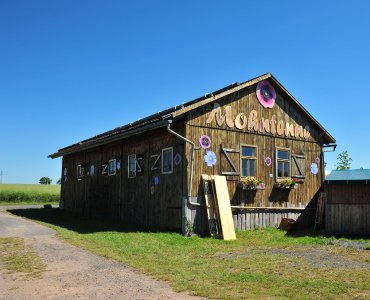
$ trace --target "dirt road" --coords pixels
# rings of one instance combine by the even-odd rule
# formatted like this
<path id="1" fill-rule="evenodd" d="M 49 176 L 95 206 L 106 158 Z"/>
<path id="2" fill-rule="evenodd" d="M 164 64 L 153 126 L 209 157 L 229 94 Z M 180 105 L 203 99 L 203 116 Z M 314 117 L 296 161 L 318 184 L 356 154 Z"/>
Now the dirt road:
<path id="1" fill-rule="evenodd" d="M 110 260 L 95 255 L 60 240 L 54 236 L 54 231 L 38 224 L 15 216 L 0 210 L 0 237 L 11 236 L 25 238 L 25 243 L 33 247 L 47 265 L 47 271 L 43 273 L 42 278 L 26 280 L 14 273 L 10 274 L 5 270 L 0 270 L 0 299 L 109 299 L 202 299 L 182 293 L 176 293 L 165 283 L 153 279 L 147 276 L 140 274 L 131 268 Z"/>

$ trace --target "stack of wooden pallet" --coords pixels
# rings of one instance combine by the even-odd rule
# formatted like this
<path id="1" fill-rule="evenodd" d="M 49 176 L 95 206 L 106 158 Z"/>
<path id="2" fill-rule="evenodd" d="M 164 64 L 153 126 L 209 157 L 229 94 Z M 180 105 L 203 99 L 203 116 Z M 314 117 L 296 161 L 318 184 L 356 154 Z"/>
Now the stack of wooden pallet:
<path id="1" fill-rule="evenodd" d="M 202 175 L 203 184 L 203 188 L 205 196 L 205 200 L 207 209 L 207 214 L 209 226 L 210 233 L 212 237 L 219 237 L 225 240 L 235 240 L 236 238 L 234 225 L 232 215 L 229 196 L 226 179 L 224 176 L 212 175 L 206 175 Z"/>

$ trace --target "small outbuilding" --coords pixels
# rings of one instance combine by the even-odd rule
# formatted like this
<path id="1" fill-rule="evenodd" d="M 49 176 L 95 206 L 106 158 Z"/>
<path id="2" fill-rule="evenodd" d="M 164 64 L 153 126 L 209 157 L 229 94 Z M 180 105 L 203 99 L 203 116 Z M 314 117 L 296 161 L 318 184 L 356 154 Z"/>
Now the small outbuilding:
<path id="1" fill-rule="evenodd" d="M 335 170 L 325 179 L 325 187 L 327 199 L 325 221 L 326 232 L 329 234 L 360 235 L 370 235 L 370 169 L 356 169 L 354 170 Z"/>

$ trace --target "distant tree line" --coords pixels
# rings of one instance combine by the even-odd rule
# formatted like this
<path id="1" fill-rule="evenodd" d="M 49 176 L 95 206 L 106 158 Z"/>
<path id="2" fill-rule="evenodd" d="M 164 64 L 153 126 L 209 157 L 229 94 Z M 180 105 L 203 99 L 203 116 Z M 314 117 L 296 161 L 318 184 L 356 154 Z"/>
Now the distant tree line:
<path id="1" fill-rule="evenodd" d="M 42 177 L 39 181 L 40 184 L 51 184 L 52 182 L 52 180 L 48 177 Z"/>

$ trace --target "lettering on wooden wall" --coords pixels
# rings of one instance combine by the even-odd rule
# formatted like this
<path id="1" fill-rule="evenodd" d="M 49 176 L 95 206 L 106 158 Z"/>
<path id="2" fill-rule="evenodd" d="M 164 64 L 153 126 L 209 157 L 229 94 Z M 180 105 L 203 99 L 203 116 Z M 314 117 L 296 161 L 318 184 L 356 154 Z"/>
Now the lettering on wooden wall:
<path id="1" fill-rule="evenodd" d="M 101 165 L 101 171 L 102 169 L 101 174 L 104 175 L 108 174 L 108 163 L 105 163 Z"/>
<path id="2" fill-rule="evenodd" d="M 228 127 L 232 128 L 234 127 L 234 123 L 231 116 L 231 106 L 227 106 L 225 107 L 223 113 L 219 104 L 218 103 L 214 103 L 214 108 L 208 117 L 206 123 L 210 123 L 214 120 L 216 119 L 217 124 L 220 126 L 222 126 L 226 118 L 226 123 Z"/>
<path id="3" fill-rule="evenodd" d="M 136 173 L 142 174 L 143 172 L 143 157 L 136 157 Z"/>
<path id="4" fill-rule="evenodd" d="M 309 139 L 311 135 L 309 125 L 304 126 L 287 122 L 283 120 L 277 120 L 275 114 L 269 119 L 263 117 L 259 118 L 256 110 L 252 110 L 248 115 L 244 113 L 238 113 L 234 119 L 232 115 L 232 108 L 229 104 L 222 109 L 219 103 L 214 103 L 214 107 L 206 120 L 206 124 L 210 124 L 214 122 L 219 126 L 221 126 L 225 123 L 229 128 L 236 128 L 241 130 L 246 129 L 249 131 L 253 131 L 263 133 L 270 133 L 273 135 Z"/>
<path id="5" fill-rule="evenodd" d="M 153 163 L 151 169 L 152 172 L 158 170 L 160 170 L 159 159 L 161 158 L 161 154 L 153 154 L 149 157 L 153 160 Z"/>

